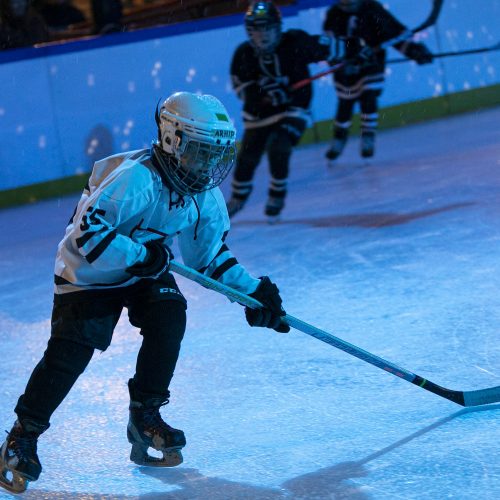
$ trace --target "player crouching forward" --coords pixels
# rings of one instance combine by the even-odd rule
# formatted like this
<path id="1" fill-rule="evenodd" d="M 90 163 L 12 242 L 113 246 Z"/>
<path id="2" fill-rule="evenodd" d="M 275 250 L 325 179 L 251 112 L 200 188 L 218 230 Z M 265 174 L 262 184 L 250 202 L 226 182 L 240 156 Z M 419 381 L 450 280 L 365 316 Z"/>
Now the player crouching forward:
<path id="1" fill-rule="evenodd" d="M 0 485 L 15 493 L 24 492 L 29 481 L 37 481 L 42 469 L 37 453 L 37 438 L 48 428 L 50 418 L 89 363 L 95 349 L 104 350 L 110 345 L 113 332 L 123 308 L 127 308 L 130 323 L 141 330 L 142 344 L 137 356 L 136 370 L 128 385 L 130 395 L 128 439 L 132 445 L 131 460 L 140 465 L 175 466 L 182 462 L 181 450 L 186 444 L 185 434 L 163 422 L 159 409 L 169 401 L 169 390 L 186 325 L 186 301 L 169 270 L 172 237 L 178 237 L 180 252 L 185 263 L 212 278 L 252 296 L 264 304 L 265 308 L 245 311 L 248 324 L 287 332 L 290 328 L 280 320 L 284 314 L 278 288 L 266 277 L 255 279 L 238 262 L 224 242 L 229 229 L 229 219 L 225 203 L 218 186 L 229 173 L 235 159 L 235 130 L 222 103 L 212 96 L 181 92 L 171 95 L 156 113 L 158 140 L 151 148 L 118 154 L 96 162 L 88 182 L 59 246 L 55 266 L 55 289 L 51 334 L 46 351 L 32 373 L 24 393 L 19 399 L 15 411 L 18 417 L 0 451 Z M 163 453 L 163 459 L 150 457 L 146 451 L 151 447 Z"/>

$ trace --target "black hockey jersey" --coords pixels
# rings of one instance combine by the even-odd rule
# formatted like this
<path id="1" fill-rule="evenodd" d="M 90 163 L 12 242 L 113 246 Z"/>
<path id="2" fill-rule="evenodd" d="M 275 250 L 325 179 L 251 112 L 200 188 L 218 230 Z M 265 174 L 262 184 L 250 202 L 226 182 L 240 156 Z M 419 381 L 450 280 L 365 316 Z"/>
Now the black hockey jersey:
<path id="1" fill-rule="evenodd" d="M 337 54 L 346 59 L 354 58 L 365 44 L 373 48 L 402 34 L 407 28 L 402 24 L 376 0 L 361 0 L 361 5 L 356 13 L 349 13 L 344 11 L 336 4 L 328 9 L 323 26 L 324 31 L 332 35 L 336 41 L 336 49 L 341 51 Z M 385 50 L 377 50 L 373 64 L 365 65 L 357 75 L 349 75 L 349 66 L 334 74 L 336 80 L 347 84 L 366 76 L 384 72 L 386 54 Z"/>
<path id="2" fill-rule="evenodd" d="M 312 96 L 312 88 L 310 84 L 294 92 L 287 91 L 291 85 L 310 76 L 308 64 L 328 59 L 330 55 L 330 38 L 320 35 L 311 35 L 301 30 L 294 30 L 283 32 L 279 45 L 272 54 L 263 56 L 256 53 L 248 41 L 238 46 L 233 56 L 230 69 L 233 86 L 239 97 L 244 101 L 243 118 L 246 128 L 265 126 L 274 123 L 282 118 L 291 116 L 308 118 L 308 109 Z M 276 82 L 288 94 L 288 101 L 284 104 L 274 104 L 266 98 L 266 93 L 263 87 L 270 82 Z"/>

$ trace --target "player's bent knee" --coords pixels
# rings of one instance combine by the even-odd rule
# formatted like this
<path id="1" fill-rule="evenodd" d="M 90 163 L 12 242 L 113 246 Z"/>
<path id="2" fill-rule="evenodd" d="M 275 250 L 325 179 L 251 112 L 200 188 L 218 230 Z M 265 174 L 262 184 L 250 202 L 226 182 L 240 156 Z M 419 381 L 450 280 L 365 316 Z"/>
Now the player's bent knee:
<path id="1" fill-rule="evenodd" d="M 154 320 L 150 328 L 146 323 L 143 328 L 143 335 L 163 337 L 166 335 L 169 337 L 178 337 L 182 338 L 184 334 L 186 326 L 186 306 L 184 302 L 175 300 L 159 301 L 151 304 L 151 313 L 150 318 Z"/>

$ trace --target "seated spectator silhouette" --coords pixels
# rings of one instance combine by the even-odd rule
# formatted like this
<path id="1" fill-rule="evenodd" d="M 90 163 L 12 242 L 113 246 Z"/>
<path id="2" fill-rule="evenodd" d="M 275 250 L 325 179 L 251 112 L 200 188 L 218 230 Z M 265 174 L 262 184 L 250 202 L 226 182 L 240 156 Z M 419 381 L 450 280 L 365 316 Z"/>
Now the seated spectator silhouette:
<path id="1" fill-rule="evenodd" d="M 72 0 L 44 0 L 38 3 L 38 10 L 49 29 L 57 31 L 66 30 L 71 25 L 83 22 L 86 20 L 84 14 L 76 7 L 72 5 Z"/>
<path id="2" fill-rule="evenodd" d="M 95 29 L 95 33 L 100 34 L 105 34 L 120 31 L 123 29 L 122 20 L 123 8 L 120 0 L 92 0 L 91 4 Z"/>
<path id="3" fill-rule="evenodd" d="M 49 41 L 49 35 L 47 27 L 42 17 L 31 4 L 30 0 L 0 0 L 0 49 L 6 49 L 30 46 L 39 43 Z"/>

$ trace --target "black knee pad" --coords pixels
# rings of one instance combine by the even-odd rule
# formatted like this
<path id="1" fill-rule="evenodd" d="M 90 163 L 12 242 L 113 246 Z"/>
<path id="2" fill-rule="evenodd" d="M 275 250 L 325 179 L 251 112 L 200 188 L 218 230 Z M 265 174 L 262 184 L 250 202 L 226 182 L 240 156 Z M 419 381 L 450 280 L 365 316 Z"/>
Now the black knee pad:
<path id="1" fill-rule="evenodd" d="M 337 123 L 344 124 L 351 122 L 355 103 L 357 101 L 354 99 L 347 99 L 339 98 L 337 110 L 335 120 Z"/>
<path id="2" fill-rule="evenodd" d="M 62 372 L 76 375 L 80 375 L 84 371 L 91 359 L 94 351 L 94 348 L 68 340 L 60 338 L 51 338 L 48 343 L 43 359 L 45 364 L 52 369 Z"/>
<path id="3" fill-rule="evenodd" d="M 377 112 L 378 108 L 378 98 L 382 92 L 378 90 L 365 90 L 361 95 L 359 99 L 361 107 L 362 113 L 373 113 Z"/>
<path id="4" fill-rule="evenodd" d="M 283 180 L 287 178 L 289 173 L 289 162 L 292 152 L 292 146 L 293 146 L 291 138 L 285 130 L 278 130 L 271 137 L 268 146 L 268 157 L 271 174 L 274 179 Z"/>
<path id="5" fill-rule="evenodd" d="M 288 158 L 291 154 L 293 145 L 293 141 L 289 134 L 285 130 L 280 130 L 273 134 L 270 138 L 268 145 L 268 155 L 274 157 L 279 157 Z"/>
<path id="6" fill-rule="evenodd" d="M 186 326 L 186 306 L 183 302 L 175 300 L 169 300 L 167 301 L 158 301 L 147 304 L 148 312 L 144 322 L 140 325 L 142 334 L 151 338 L 158 337 L 159 341 L 166 338 L 182 338 L 184 334 Z"/>
<path id="7" fill-rule="evenodd" d="M 244 182 L 252 179 L 254 172 L 260 161 L 262 156 L 261 152 L 256 152 L 252 150 L 248 149 L 245 152 L 241 151 L 237 158 L 236 164 L 235 177 L 237 181 Z"/>

